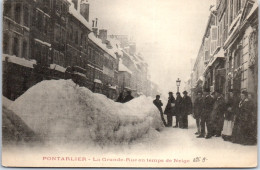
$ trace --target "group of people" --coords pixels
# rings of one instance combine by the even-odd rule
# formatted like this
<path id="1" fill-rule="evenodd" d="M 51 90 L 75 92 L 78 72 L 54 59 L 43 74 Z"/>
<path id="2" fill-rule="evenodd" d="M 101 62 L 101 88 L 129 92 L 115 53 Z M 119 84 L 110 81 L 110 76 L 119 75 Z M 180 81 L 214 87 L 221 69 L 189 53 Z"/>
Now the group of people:
<path id="1" fill-rule="evenodd" d="M 197 93 L 197 97 L 195 100 L 193 107 L 193 116 L 196 120 L 197 130 L 198 131 L 194 134 L 198 135 L 197 138 L 204 138 L 208 139 L 214 136 L 217 137 L 221 137 L 226 141 L 230 141 L 236 143 L 247 145 L 254 144 L 256 143 L 257 125 L 256 103 L 252 100 L 252 94 L 247 94 L 249 93 L 243 90 L 239 98 L 238 92 L 230 89 L 228 98 L 225 100 L 222 93 L 218 90 L 216 90 L 210 94 L 209 88 L 203 91 L 205 92 L 199 91 Z M 205 132 L 207 127 L 207 133 Z"/>
<path id="2" fill-rule="evenodd" d="M 163 113 L 162 106 L 163 105 L 158 94 L 153 102 L 158 109 L 159 109 L 161 116 L 161 118 L 163 122 L 166 127 L 172 127 L 172 118 L 174 115 L 176 119 L 176 123 L 174 127 L 173 125 L 174 128 L 180 127 L 178 128 L 188 129 L 188 115 L 192 113 L 192 103 L 191 99 L 188 95 L 187 91 L 184 91 L 183 94 L 183 98 L 180 93 L 181 92 L 177 92 L 176 95 L 176 100 L 174 96 L 173 97 L 173 92 L 169 92 L 168 102 L 165 108 L 164 112 Z M 164 118 L 163 114 L 167 115 L 167 124 Z"/>
<path id="3" fill-rule="evenodd" d="M 242 91 L 239 97 L 239 92 L 231 89 L 230 88 L 228 98 L 226 100 L 222 94 L 218 89 L 211 93 L 209 89 L 205 89 L 204 91 L 198 91 L 197 96 L 193 105 L 190 97 L 188 96 L 186 91 L 183 92 L 183 98 L 179 92 L 176 93 L 176 100 L 174 97 L 172 92 L 169 92 L 168 102 L 165 108 L 164 113 L 162 107 L 163 105 L 158 94 L 153 102 L 155 106 L 159 109 L 162 121 L 166 127 L 172 127 L 172 118 L 174 115 L 176 118 L 176 123 L 173 127 L 177 127 L 185 129 L 189 128 L 188 127 L 188 115 L 191 113 L 195 120 L 196 120 L 197 132 L 196 131 L 197 138 L 203 138 L 208 139 L 213 137 L 222 137 L 225 141 L 229 141 L 245 145 L 251 145 L 256 144 L 257 138 L 257 105 L 252 96 L 254 94 L 250 94 L 246 91 Z M 163 114 L 167 115 L 167 123 L 165 120 Z"/>
<path id="4" fill-rule="evenodd" d="M 122 91 L 119 95 L 119 96 L 116 101 L 116 102 L 125 103 L 133 99 L 134 98 L 131 94 L 131 93 L 130 89 L 129 91 Z"/>

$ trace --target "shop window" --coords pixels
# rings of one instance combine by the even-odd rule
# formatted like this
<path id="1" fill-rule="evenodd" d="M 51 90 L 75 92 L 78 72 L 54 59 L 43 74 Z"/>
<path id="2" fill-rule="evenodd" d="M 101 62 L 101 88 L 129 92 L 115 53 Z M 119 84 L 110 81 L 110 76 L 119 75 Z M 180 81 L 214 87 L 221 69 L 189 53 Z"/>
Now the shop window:
<path id="1" fill-rule="evenodd" d="M 28 28 L 29 24 L 29 9 L 26 4 L 24 7 L 24 11 L 23 15 L 24 13 L 23 18 L 24 26 L 27 26 Z"/>
<path id="2" fill-rule="evenodd" d="M 16 36 L 13 40 L 13 55 L 14 55 L 18 57 L 19 51 L 19 41 L 17 37 Z"/>
<path id="3" fill-rule="evenodd" d="M 19 3 L 18 2 L 15 6 L 15 18 L 14 18 L 17 23 L 20 23 L 21 21 L 21 4 Z"/>
<path id="4" fill-rule="evenodd" d="M 27 50 L 28 46 L 28 45 L 26 41 L 23 41 L 23 48 L 22 57 L 24 58 L 28 58 L 27 54 L 28 48 Z"/>
<path id="5" fill-rule="evenodd" d="M 9 44 L 9 35 L 6 33 L 4 33 L 3 42 L 3 53 L 8 54 Z"/>
<path id="6" fill-rule="evenodd" d="M 63 35 L 66 35 L 65 29 L 63 28 L 61 28 L 61 40 L 64 45 L 65 43 L 65 36 Z"/>

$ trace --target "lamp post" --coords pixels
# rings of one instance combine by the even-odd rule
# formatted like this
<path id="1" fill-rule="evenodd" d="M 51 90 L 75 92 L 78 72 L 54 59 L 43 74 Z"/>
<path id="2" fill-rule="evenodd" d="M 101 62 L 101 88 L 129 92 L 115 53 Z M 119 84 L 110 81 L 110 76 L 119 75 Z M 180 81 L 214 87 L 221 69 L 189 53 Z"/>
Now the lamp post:
<path id="1" fill-rule="evenodd" d="M 179 92 L 179 88 L 181 81 L 179 78 L 176 80 L 177 90 L 177 92 Z"/>

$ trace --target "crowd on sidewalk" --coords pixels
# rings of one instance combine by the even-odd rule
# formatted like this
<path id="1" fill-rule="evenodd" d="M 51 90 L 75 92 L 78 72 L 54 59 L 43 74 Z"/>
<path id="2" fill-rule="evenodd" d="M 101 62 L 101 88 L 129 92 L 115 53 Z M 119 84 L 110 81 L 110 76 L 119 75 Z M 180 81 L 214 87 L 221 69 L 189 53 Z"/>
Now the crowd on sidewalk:
<path id="1" fill-rule="evenodd" d="M 196 121 L 197 128 L 197 132 L 195 134 L 198 138 L 202 138 L 209 139 L 213 137 L 222 137 L 223 140 L 241 144 L 246 145 L 252 145 L 256 144 L 257 140 L 257 102 L 253 101 L 252 96 L 254 94 L 250 94 L 246 91 L 242 91 L 241 94 L 234 90 L 230 89 L 228 99 L 225 100 L 222 94 L 218 89 L 211 93 L 209 89 L 204 89 L 204 91 L 198 91 L 196 98 L 193 104 L 190 97 L 188 96 L 186 91 L 183 92 L 183 98 L 179 92 L 176 93 L 176 100 L 174 97 L 172 92 L 169 92 L 168 102 L 163 113 L 162 107 L 162 103 L 158 94 L 153 102 L 160 112 L 162 121 L 166 127 L 172 127 L 172 117 L 175 116 L 176 120 L 175 128 L 180 127 L 178 128 L 188 129 L 188 115 L 191 114 Z M 164 113 L 167 117 L 167 123 L 164 118 Z"/>

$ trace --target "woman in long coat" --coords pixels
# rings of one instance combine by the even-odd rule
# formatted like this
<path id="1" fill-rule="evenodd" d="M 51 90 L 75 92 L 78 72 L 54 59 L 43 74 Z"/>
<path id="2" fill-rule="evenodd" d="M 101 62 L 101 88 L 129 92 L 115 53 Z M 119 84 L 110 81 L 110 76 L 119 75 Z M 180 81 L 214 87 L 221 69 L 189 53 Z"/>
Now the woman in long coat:
<path id="1" fill-rule="evenodd" d="M 245 145 L 250 145 L 255 144 L 255 141 L 251 133 L 249 132 L 253 129 L 251 129 L 252 115 L 252 106 L 248 98 L 248 93 L 245 91 L 244 90 L 241 94 L 241 100 L 239 104 L 239 110 L 237 114 L 236 115 L 235 123 L 234 124 L 234 128 L 232 134 L 232 141 L 233 143 L 237 143 Z"/>

